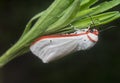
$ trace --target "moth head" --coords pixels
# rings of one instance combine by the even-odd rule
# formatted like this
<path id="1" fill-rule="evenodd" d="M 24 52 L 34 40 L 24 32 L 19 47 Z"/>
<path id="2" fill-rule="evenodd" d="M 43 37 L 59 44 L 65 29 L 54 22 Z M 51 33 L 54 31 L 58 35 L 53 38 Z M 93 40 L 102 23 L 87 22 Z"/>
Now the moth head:
<path id="1" fill-rule="evenodd" d="M 88 29 L 87 33 L 91 33 L 95 35 L 98 35 L 99 33 L 100 32 L 96 29 Z"/>
<path id="2" fill-rule="evenodd" d="M 99 41 L 98 40 L 98 36 L 99 32 L 97 29 L 87 29 L 89 30 L 85 33 L 87 33 L 87 37 L 88 37 L 90 41 L 95 42 Z"/>

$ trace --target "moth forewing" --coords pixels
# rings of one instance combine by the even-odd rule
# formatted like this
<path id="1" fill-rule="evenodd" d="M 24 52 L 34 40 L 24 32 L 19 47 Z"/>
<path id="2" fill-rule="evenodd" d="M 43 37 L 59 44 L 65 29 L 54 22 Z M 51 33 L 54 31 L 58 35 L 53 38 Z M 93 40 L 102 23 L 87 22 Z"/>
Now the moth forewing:
<path id="1" fill-rule="evenodd" d="M 78 47 L 78 44 L 76 38 L 72 37 L 73 38 L 69 37 L 63 38 L 65 37 L 61 38 L 50 38 L 38 41 L 38 42 L 30 47 L 30 48 L 33 53 L 34 54 L 40 58 L 44 63 L 48 63 L 48 62 L 56 60 L 61 58 L 67 55 L 76 51 Z M 44 45 L 45 46 L 42 45 L 43 43 Z"/>
<path id="2" fill-rule="evenodd" d="M 98 31 L 95 29 L 91 30 L 87 29 L 80 29 L 82 30 L 77 30 L 77 31 L 71 34 L 54 35 L 50 35 L 41 37 L 30 46 L 30 50 L 31 50 L 33 54 L 40 58 L 44 63 L 47 63 L 61 58 L 67 55 L 76 51 L 85 50 L 90 48 L 93 47 L 98 40 Z"/>

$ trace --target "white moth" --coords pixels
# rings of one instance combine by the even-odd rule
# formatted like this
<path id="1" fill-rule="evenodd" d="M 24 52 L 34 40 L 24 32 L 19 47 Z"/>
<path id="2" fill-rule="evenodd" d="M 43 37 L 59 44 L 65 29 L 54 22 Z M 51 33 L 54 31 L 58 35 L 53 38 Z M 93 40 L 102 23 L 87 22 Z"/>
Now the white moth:
<path id="1" fill-rule="evenodd" d="M 43 36 L 39 38 L 34 42 L 33 43 L 30 47 L 31 52 L 38 57 L 45 63 L 47 63 L 61 58 L 69 54 L 77 51 L 84 50 L 88 49 L 94 46 L 98 40 L 98 32 L 99 34 L 98 30 L 94 29 L 81 29 L 74 32 L 75 33 L 67 34 L 61 34 L 53 35 Z"/>

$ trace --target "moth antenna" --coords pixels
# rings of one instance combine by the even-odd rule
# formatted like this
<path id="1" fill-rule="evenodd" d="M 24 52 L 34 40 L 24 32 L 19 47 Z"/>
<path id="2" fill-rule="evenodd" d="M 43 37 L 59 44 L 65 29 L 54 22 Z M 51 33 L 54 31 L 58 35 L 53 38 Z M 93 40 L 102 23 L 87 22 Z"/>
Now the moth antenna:
<path id="1" fill-rule="evenodd" d="M 112 28 L 117 27 L 118 26 L 111 26 L 107 28 L 99 31 L 100 32 L 102 32 L 108 30 Z"/>

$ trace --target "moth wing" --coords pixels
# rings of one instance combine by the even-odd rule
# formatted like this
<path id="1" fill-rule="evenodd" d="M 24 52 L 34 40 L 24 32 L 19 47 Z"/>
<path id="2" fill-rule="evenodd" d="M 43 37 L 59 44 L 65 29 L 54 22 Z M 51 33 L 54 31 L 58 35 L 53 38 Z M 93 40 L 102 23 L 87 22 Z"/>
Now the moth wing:
<path id="1" fill-rule="evenodd" d="M 40 40 L 42 41 L 38 41 L 34 44 L 30 46 L 30 49 L 33 54 L 37 56 L 38 56 L 40 51 L 45 48 L 45 47 L 50 45 L 50 41 L 44 40 Z"/>
<path id="2" fill-rule="evenodd" d="M 60 38 L 56 39 L 58 38 L 54 38 L 52 39 L 48 39 L 41 41 L 35 44 L 37 45 L 33 45 L 33 47 L 31 47 L 31 50 L 33 53 L 34 54 L 40 58 L 44 63 L 47 63 L 61 58 L 77 50 L 78 45 L 78 41 L 77 40 L 73 38 L 74 39 L 68 38 Z"/>

